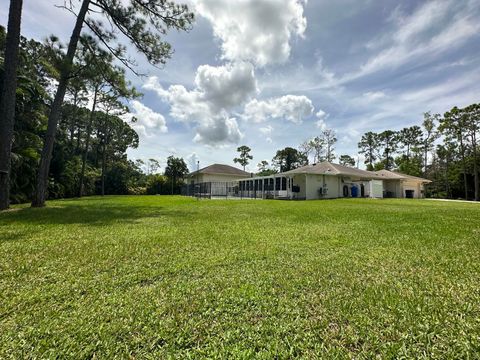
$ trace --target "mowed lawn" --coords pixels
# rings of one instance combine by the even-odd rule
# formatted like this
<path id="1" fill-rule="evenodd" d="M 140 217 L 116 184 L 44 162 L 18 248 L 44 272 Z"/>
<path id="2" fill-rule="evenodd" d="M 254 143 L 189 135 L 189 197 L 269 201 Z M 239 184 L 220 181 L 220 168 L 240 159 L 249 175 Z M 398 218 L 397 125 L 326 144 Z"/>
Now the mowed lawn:
<path id="1" fill-rule="evenodd" d="M 134 196 L 51 201 L 44 210 L 21 207 L 0 214 L 0 358 L 133 358 L 142 359 L 179 358 L 372 358 L 480 358 L 480 205 L 422 200 L 387 200 L 349 199 L 295 202 L 281 201 L 196 200 L 182 197 Z"/>

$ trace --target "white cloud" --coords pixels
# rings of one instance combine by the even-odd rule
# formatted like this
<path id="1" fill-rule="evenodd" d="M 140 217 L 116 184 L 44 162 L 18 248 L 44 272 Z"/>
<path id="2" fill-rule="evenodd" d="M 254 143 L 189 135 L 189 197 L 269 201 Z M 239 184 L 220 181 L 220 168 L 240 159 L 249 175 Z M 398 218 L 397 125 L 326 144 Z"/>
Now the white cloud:
<path id="1" fill-rule="evenodd" d="M 315 66 L 315 72 L 318 76 L 319 80 L 320 85 L 316 85 L 322 88 L 329 88 L 338 86 L 339 81 L 334 73 L 330 70 L 324 65 L 324 61 L 320 54 L 317 51 L 315 55 L 317 59 Z"/>
<path id="2" fill-rule="evenodd" d="M 396 9 L 392 17 L 396 27 L 392 33 L 379 39 L 377 44 L 370 42 L 370 48 L 375 48 L 385 44 L 390 44 L 371 57 L 361 66 L 359 70 L 344 76 L 340 82 L 345 82 L 386 69 L 394 69 L 414 61 L 426 63 L 439 55 L 462 45 L 472 37 L 477 35 L 480 30 L 480 25 L 469 4 L 458 11 L 454 11 L 459 2 L 452 1 L 434 0 L 423 3 L 416 11 L 409 15 L 405 15 Z M 446 23 L 442 20 L 449 19 Z"/>
<path id="3" fill-rule="evenodd" d="M 186 161 L 190 171 L 192 172 L 197 170 L 199 158 L 197 154 L 194 152 L 192 153 L 186 157 Z"/>
<path id="4" fill-rule="evenodd" d="M 196 124 L 196 134 L 193 141 L 209 145 L 218 146 L 227 143 L 237 143 L 242 137 L 236 119 L 230 116 L 229 112 L 249 100 L 258 91 L 253 66 L 247 62 L 236 62 L 216 67 L 205 65 L 200 66 L 197 70 L 194 90 L 187 90 L 183 85 L 172 85 L 167 90 L 163 88 L 156 77 L 151 77 L 144 86 L 144 88 L 155 91 L 162 99 L 171 105 L 170 114 L 175 120 Z"/>
<path id="5" fill-rule="evenodd" d="M 380 91 L 371 91 L 363 93 L 363 100 L 365 100 L 369 102 L 372 102 L 377 100 L 382 99 L 386 97 L 386 95 L 384 92 Z"/>
<path id="6" fill-rule="evenodd" d="M 281 97 L 268 99 L 269 100 L 260 100 L 254 99 L 245 105 L 244 113 L 243 115 L 244 119 L 257 123 L 262 122 L 270 118 L 284 118 L 294 123 L 300 124 L 304 118 L 313 115 L 314 107 L 311 100 L 305 96 L 290 95 L 286 95 Z"/>
<path id="7" fill-rule="evenodd" d="M 281 1 L 275 0 L 239 0 L 235 1 L 229 0 L 197 0 L 196 7 L 198 14 L 207 19 L 211 24 L 215 36 L 221 40 L 222 58 L 230 60 L 249 60 L 260 66 L 275 63 L 282 63 L 288 60 L 291 49 L 290 43 L 292 35 L 303 36 L 306 28 L 306 19 L 303 15 L 303 8 L 304 2 L 299 0 L 285 0 Z"/>
<path id="8" fill-rule="evenodd" d="M 249 99 L 249 97 L 257 91 L 257 86 L 253 66 L 247 62 L 237 62 L 235 63 L 216 67 L 207 65 L 203 65 L 198 68 L 195 80 L 196 87 L 202 94 L 202 99 L 210 103 L 215 110 L 232 108 L 237 106 Z"/>
<path id="9" fill-rule="evenodd" d="M 267 125 L 267 126 L 259 128 L 259 131 L 262 135 L 262 137 L 266 143 L 271 144 L 273 143 L 273 141 L 271 137 L 271 133 L 272 134 L 274 129 L 271 125 Z"/>
<path id="10" fill-rule="evenodd" d="M 321 130 L 322 130 L 322 131 L 327 129 L 327 125 L 325 121 L 323 119 L 319 119 L 321 120 L 316 121 L 316 127 Z"/>
<path id="11" fill-rule="evenodd" d="M 135 117 L 137 121 L 130 125 L 141 135 L 145 137 L 151 136 L 153 131 L 158 131 L 165 134 L 168 130 L 165 119 L 163 115 L 154 111 L 137 100 L 130 101 L 130 107 L 134 111 L 124 116 L 125 119 Z"/>
<path id="12" fill-rule="evenodd" d="M 315 114 L 318 119 L 324 119 L 328 118 L 329 114 L 328 114 L 324 111 L 320 109 L 319 109 L 316 114 Z"/>
<path id="13" fill-rule="evenodd" d="M 318 120 L 316 122 L 316 127 L 322 131 L 327 129 L 328 127 L 325 121 L 329 116 L 329 114 L 324 111 L 320 109 L 319 109 L 315 115 L 316 116 Z"/>
<path id="14" fill-rule="evenodd" d="M 231 143 L 238 143 L 243 136 L 238 127 L 236 119 L 226 116 L 224 117 L 216 117 L 203 122 L 197 128 L 197 133 L 194 138 L 194 141 L 200 143 L 213 146 L 217 146 L 224 145 L 226 142 Z"/>
<path id="15" fill-rule="evenodd" d="M 270 135 L 272 133 L 273 129 L 274 128 L 270 125 L 267 125 L 267 126 L 260 128 L 259 131 L 264 135 Z"/>

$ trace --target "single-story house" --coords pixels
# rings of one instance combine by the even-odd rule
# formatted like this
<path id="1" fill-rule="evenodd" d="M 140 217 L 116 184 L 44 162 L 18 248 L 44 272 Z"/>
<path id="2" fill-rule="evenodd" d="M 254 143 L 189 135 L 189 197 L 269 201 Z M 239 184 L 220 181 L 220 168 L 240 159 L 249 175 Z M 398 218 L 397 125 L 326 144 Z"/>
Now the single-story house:
<path id="1" fill-rule="evenodd" d="M 386 197 L 409 198 L 420 198 L 424 196 L 424 186 L 429 180 L 385 170 L 375 172 L 358 169 L 328 162 L 324 162 L 316 164 L 308 165 L 289 171 L 268 176 L 239 179 L 239 197 L 290 199 L 322 199 L 348 197 L 362 197 L 381 198 Z"/>
<path id="2" fill-rule="evenodd" d="M 186 176 L 185 181 L 188 184 L 193 184 L 213 182 L 230 182 L 239 180 L 244 178 L 248 178 L 252 177 L 252 174 L 244 171 L 235 167 L 223 164 L 214 164 L 190 173 Z"/>
<path id="3" fill-rule="evenodd" d="M 190 196 L 209 197 L 236 197 L 238 194 L 238 181 L 245 178 L 251 178 L 252 174 L 232 166 L 223 164 L 214 164 L 201 169 L 200 169 L 189 174 L 185 177 L 185 185 L 182 189 L 182 194 Z"/>

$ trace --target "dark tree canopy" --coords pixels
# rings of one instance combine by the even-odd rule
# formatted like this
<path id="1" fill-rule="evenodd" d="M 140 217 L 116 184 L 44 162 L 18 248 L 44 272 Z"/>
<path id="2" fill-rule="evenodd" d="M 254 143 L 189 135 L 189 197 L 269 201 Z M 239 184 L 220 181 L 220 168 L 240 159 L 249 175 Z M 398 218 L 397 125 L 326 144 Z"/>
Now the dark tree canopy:
<path id="1" fill-rule="evenodd" d="M 171 156 L 170 155 L 167 159 L 167 165 L 165 169 L 165 176 L 172 178 L 175 180 L 179 179 L 183 179 L 189 172 L 188 167 L 183 158 Z"/>
<path id="2" fill-rule="evenodd" d="M 59 67 L 59 79 L 56 93 L 50 111 L 44 145 L 39 165 L 35 195 L 31 206 L 40 207 L 44 206 L 47 196 L 48 178 L 57 127 L 64 99 L 70 79 L 75 76 L 75 65 L 74 61 L 84 24 L 92 36 L 93 43 L 108 52 L 125 66 L 137 74 L 135 63 L 126 52 L 126 46 L 118 39 L 125 39 L 153 65 L 163 65 L 170 56 L 172 51 L 169 43 L 165 41 L 164 37 L 170 29 L 189 30 L 194 18 L 187 6 L 164 0 L 81 0 L 79 9 L 75 6 L 78 2 L 71 0 L 66 2 L 64 7 L 76 15 L 76 20 L 66 52 Z M 94 63 L 89 65 L 98 65 Z"/>
<path id="3" fill-rule="evenodd" d="M 298 150 L 290 147 L 285 148 L 277 151 L 275 156 L 272 160 L 272 162 L 277 169 L 281 172 L 289 171 L 304 165 L 308 164 L 308 158 Z"/>
<path id="4" fill-rule="evenodd" d="M 347 166 L 354 167 L 356 162 L 355 163 L 355 159 L 352 156 L 348 155 L 344 154 L 346 155 L 340 155 L 339 159 L 339 163 L 344 166 Z"/>

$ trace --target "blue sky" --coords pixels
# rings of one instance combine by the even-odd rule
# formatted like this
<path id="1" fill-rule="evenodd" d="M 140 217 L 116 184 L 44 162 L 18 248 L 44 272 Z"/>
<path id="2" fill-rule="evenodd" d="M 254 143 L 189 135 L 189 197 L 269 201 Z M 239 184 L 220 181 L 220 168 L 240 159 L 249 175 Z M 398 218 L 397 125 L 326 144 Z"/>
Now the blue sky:
<path id="1" fill-rule="evenodd" d="M 423 111 L 443 113 L 455 105 L 464 106 L 480 100 L 480 0 L 397 1 L 319 0 L 198 0 L 187 2 L 196 13 L 196 21 L 190 33 L 171 32 L 167 37 L 176 51 L 163 69 L 152 68 L 138 55 L 139 70 L 149 76 L 139 79 L 129 72 L 128 77 L 144 95 L 139 101 L 130 104 L 131 111 L 139 120 L 135 126 L 141 137 L 140 148 L 128 152 L 132 158 L 157 158 L 163 163 L 169 154 L 185 157 L 190 166 L 198 159 L 202 167 L 215 162 L 231 164 L 237 146 L 245 144 L 251 147 L 254 159 L 248 170 L 255 171 L 257 163 L 265 159 L 270 161 L 277 150 L 286 146 L 295 146 L 319 133 L 324 127 L 336 129 L 338 140 L 335 153 L 357 155 L 357 141 L 364 132 L 397 129 L 421 122 Z M 22 28 L 23 35 L 41 40 L 54 33 L 67 42 L 74 20 L 71 14 L 53 6 L 64 2 L 59 0 L 25 1 Z M 1 0 L 0 23 L 6 24 L 7 0 Z"/>

